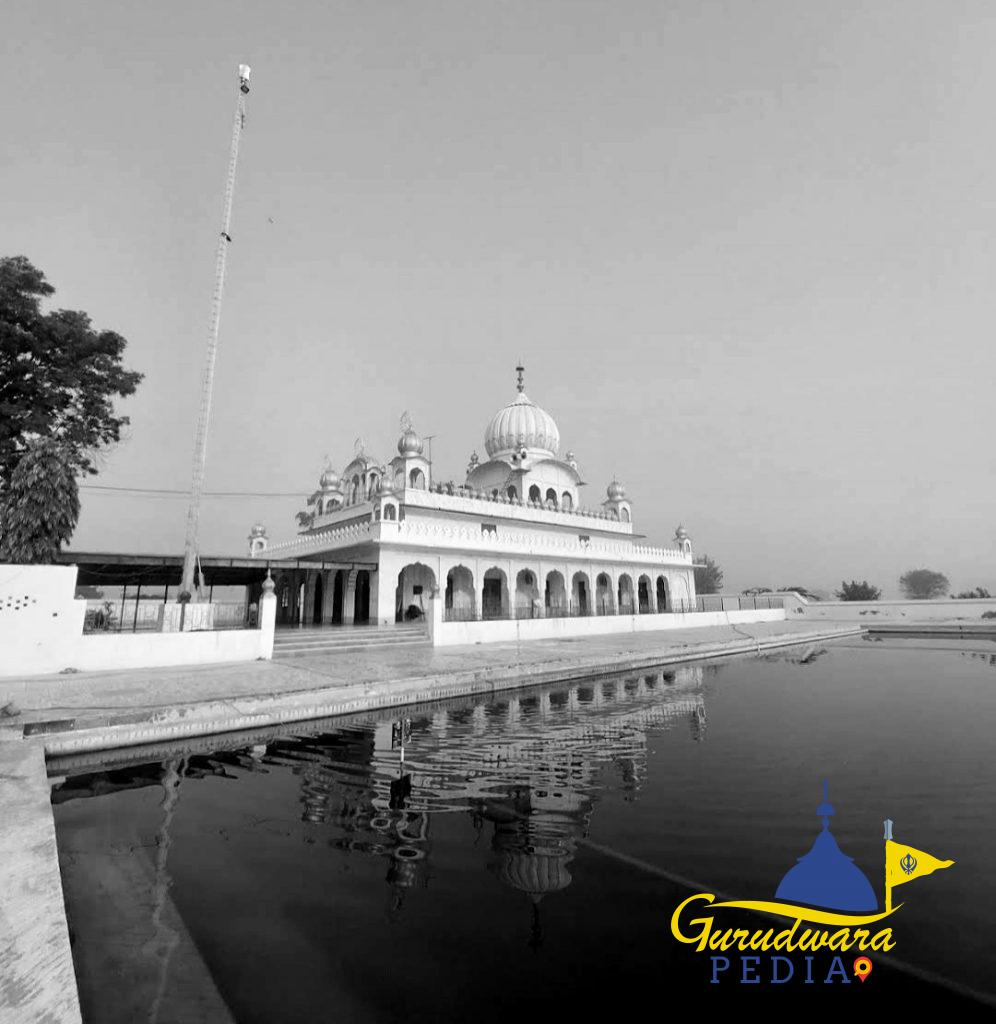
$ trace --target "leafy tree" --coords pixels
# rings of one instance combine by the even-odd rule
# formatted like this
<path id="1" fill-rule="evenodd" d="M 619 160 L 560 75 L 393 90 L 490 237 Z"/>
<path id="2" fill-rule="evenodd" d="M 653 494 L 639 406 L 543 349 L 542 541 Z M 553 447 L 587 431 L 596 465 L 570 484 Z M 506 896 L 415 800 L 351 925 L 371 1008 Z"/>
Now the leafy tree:
<path id="1" fill-rule="evenodd" d="M 710 556 L 703 554 L 701 563 L 694 564 L 696 593 L 701 595 L 716 594 L 720 592 L 723 584 L 724 576 L 723 570 Z"/>
<path id="2" fill-rule="evenodd" d="M 941 573 L 926 569 L 914 569 L 906 572 L 899 580 L 900 586 L 906 598 L 912 600 L 924 600 L 943 596 L 949 589 L 950 585 L 947 577 Z"/>
<path id="3" fill-rule="evenodd" d="M 953 599 L 964 599 L 991 598 L 992 596 L 988 590 L 980 586 L 973 590 L 963 591 L 955 595 L 949 595 Z"/>
<path id="4" fill-rule="evenodd" d="M 123 368 L 121 361 L 126 339 L 111 331 L 95 331 L 85 312 L 60 310 L 42 314 L 41 301 L 55 293 L 43 274 L 23 256 L 0 258 L 0 491 L 11 481 L 17 465 L 35 438 L 55 438 L 74 473 L 95 473 L 94 458 L 96 450 L 117 441 L 129 418 L 114 415 L 112 399 L 133 394 L 143 375 Z"/>
<path id="5" fill-rule="evenodd" d="M 29 564 L 54 562 L 62 545 L 68 542 L 76 525 L 80 509 L 76 476 L 67 452 L 53 439 L 37 439 L 32 441 L 14 469 L 8 485 L 0 494 L 0 561 Z"/>
<path id="6" fill-rule="evenodd" d="M 881 590 L 865 581 L 859 583 L 853 580 L 849 583 L 842 581 L 840 590 L 835 595 L 840 601 L 874 601 L 879 599 L 881 595 Z"/>

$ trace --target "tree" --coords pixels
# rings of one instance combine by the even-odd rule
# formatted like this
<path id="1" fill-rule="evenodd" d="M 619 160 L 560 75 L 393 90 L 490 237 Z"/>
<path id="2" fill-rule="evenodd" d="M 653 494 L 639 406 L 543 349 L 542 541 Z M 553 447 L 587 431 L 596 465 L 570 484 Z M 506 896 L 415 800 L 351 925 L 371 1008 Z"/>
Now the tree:
<path id="1" fill-rule="evenodd" d="M 806 588 L 807 587 L 797 585 L 779 587 L 779 590 L 785 592 L 796 592 L 801 596 L 813 600 L 818 600 L 820 599 Z"/>
<path id="2" fill-rule="evenodd" d="M 943 596 L 949 589 L 950 585 L 947 577 L 941 573 L 926 569 L 914 569 L 906 572 L 899 580 L 900 586 L 906 598 L 912 600 L 925 600 Z"/>
<path id="3" fill-rule="evenodd" d="M 28 564 L 54 562 L 63 544 L 68 542 L 76 525 L 80 509 L 76 476 L 67 453 L 54 439 L 33 439 L 16 466 L 6 487 L 0 494 L 0 561 Z"/>
<path id="4" fill-rule="evenodd" d="M 991 598 L 992 596 L 986 588 L 980 586 L 972 590 L 964 591 L 960 592 L 956 595 L 948 595 L 953 599 L 982 599 Z"/>
<path id="5" fill-rule="evenodd" d="M 114 415 L 112 399 L 133 394 L 143 375 L 123 368 L 121 362 L 126 340 L 112 331 L 95 331 L 84 311 L 58 310 L 42 314 L 41 301 L 55 293 L 43 274 L 23 256 L 0 258 L 0 491 L 10 482 L 17 466 L 34 438 L 55 438 L 74 473 L 95 473 L 94 457 L 97 449 L 118 441 L 128 418 Z"/>
<path id="6" fill-rule="evenodd" d="M 696 593 L 703 595 L 719 593 L 723 585 L 724 575 L 723 571 L 720 567 L 710 556 L 703 554 L 701 563 L 694 564 Z"/>
<path id="7" fill-rule="evenodd" d="M 881 590 L 865 581 L 859 583 L 853 580 L 849 583 L 842 581 L 840 590 L 835 595 L 840 601 L 874 601 L 879 599 L 881 595 Z"/>

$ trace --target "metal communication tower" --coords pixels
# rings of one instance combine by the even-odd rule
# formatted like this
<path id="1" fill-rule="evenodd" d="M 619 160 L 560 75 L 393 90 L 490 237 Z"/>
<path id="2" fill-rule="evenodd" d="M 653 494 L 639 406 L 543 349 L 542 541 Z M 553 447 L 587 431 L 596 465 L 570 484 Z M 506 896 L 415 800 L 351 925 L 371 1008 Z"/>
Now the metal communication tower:
<path id="1" fill-rule="evenodd" d="M 224 196 L 223 226 L 219 237 L 216 258 L 216 273 L 205 359 L 200 405 L 195 439 L 191 493 L 187 517 L 183 568 L 180 593 L 195 594 L 195 570 L 198 552 L 198 527 L 205 472 L 207 442 L 220 323 L 223 289 L 228 249 L 231 243 L 230 226 L 239 143 L 245 120 L 246 98 L 249 93 L 250 66 L 244 64 L 239 66 L 239 90 L 232 134 L 230 156 Z M 198 580 L 196 594 L 200 594 L 200 580 Z"/>

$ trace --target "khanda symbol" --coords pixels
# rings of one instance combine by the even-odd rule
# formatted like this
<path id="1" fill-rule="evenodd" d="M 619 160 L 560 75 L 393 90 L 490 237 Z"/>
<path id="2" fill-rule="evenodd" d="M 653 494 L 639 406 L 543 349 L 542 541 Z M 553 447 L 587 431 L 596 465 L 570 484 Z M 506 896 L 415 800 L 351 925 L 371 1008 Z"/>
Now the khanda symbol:
<path id="1" fill-rule="evenodd" d="M 907 875 L 911 875 L 915 871 L 917 864 L 917 860 L 911 854 L 907 853 L 900 861 L 900 866 Z"/>

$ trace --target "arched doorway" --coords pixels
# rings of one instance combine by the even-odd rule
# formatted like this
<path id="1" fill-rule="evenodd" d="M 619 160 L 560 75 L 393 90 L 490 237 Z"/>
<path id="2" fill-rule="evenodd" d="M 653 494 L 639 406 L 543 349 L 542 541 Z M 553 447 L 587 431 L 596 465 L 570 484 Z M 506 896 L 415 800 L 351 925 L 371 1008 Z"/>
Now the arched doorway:
<path id="1" fill-rule="evenodd" d="M 640 575 L 638 582 L 638 609 L 640 614 L 650 614 L 653 610 L 651 603 L 651 582 L 648 576 Z"/>
<path id="2" fill-rule="evenodd" d="M 596 615 L 610 615 L 615 614 L 614 596 L 612 590 L 611 581 L 607 574 L 601 573 L 597 576 L 596 583 Z"/>
<path id="3" fill-rule="evenodd" d="M 323 619 L 324 586 L 323 573 L 318 572 L 316 579 L 314 590 L 313 605 L 313 615 L 312 619 L 313 623 L 317 625 L 322 623 Z"/>
<path id="4" fill-rule="evenodd" d="M 590 583 L 586 574 L 580 571 L 575 573 L 572 579 L 572 613 L 581 616 L 587 616 L 591 614 L 590 607 Z"/>
<path id="5" fill-rule="evenodd" d="M 671 611 L 667 582 L 665 577 L 662 575 L 657 577 L 656 584 L 657 608 L 658 613 L 668 612 Z"/>
<path id="6" fill-rule="evenodd" d="M 451 621 L 473 621 L 476 617 L 476 607 L 473 574 L 467 567 L 460 565 L 450 569 L 447 576 L 444 605 L 444 619 Z"/>
<path id="7" fill-rule="evenodd" d="M 629 615 L 634 614 L 634 602 L 633 585 L 632 580 L 629 574 L 624 573 L 620 575 L 618 583 L 618 610 L 620 615 Z"/>
<path id="8" fill-rule="evenodd" d="M 396 622 L 423 619 L 428 609 L 428 602 L 436 585 L 435 576 L 431 568 L 422 563 L 413 563 L 406 566 L 399 572 L 395 598 Z"/>
<path id="9" fill-rule="evenodd" d="M 369 618 L 370 598 L 370 574 L 368 570 L 359 570 L 356 577 L 354 599 L 354 615 L 353 620 L 354 624 L 362 624 L 368 622 Z"/>
<path id="10" fill-rule="evenodd" d="M 524 569 L 518 572 L 516 578 L 515 607 L 516 618 L 531 618 L 536 617 L 536 608 L 539 598 L 538 584 L 536 575 L 532 570 Z"/>
<path id="11" fill-rule="evenodd" d="M 504 619 L 509 617 L 508 587 L 505 573 L 497 567 L 492 567 L 486 571 L 483 578 L 482 597 L 482 619 Z"/>
<path id="12" fill-rule="evenodd" d="M 562 617 L 568 614 L 567 598 L 564 577 L 559 571 L 553 571 L 547 574 L 544 601 L 546 617 Z"/>

